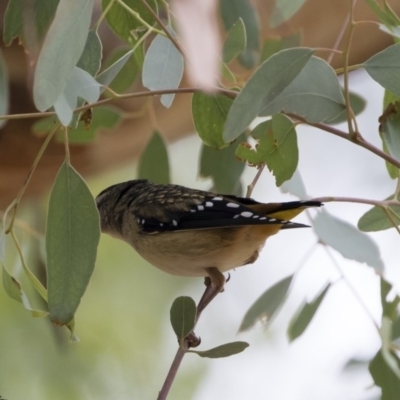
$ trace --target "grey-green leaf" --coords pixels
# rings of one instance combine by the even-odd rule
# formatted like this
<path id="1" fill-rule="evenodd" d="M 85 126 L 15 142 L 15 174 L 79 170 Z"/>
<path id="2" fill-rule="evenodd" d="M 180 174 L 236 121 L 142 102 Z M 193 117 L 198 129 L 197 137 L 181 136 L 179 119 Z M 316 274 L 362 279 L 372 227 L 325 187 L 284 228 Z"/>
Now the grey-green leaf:
<path id="1" fill-rule="evenodd" d="M 139 170 L 138 174 L 140 179 L 148 179 L 155 183 L 166 184 L 170 182 L 170 172 L 168 154 L 165 143 L 161 135 L 156 131 L 154 131 L 152 136 L 145 148 L 139 160 Z"/>
<path id="2" fill-rule="evenodd" d="M 279 37 L 268 38 L 263 44 L 261 53 L 260 60 L 262 63 L 274 54 L 282 50 L 295 47 L 299 47 L 301 45 L 302 37 L 302 32 L 297 32 L 287 36 Z"/>
<path id="3" fill-rule="evenodd" d="M 34 102 L 38 110 L 44 111 L 52 106 L 65 88 L 68 80 L 71 76 L 84 48 L 91 20 L 93 7 L 93 0 L 61 0 L 59 4 L 53 21 L 46 36 L 37 63 L 34 78 L 33 92 Z"/>
<path id="4" fill-rule="evenodd" d="M 179 87 L 183 74 L 184 64 L 182 55 L 171 41 L 170 39 L 162 35 L 157 35 L 147 50 L 144 61 L 142 75 L 143 85 L 150 90 L 160 90 L 175 89 Z M 163 94 L 161 97 L 161 102 L 166 108 L 170 107 L 174 98 L 175 94 Z"/>
<path id="5" fill-rule="evenodd" d="M 389 229 L 394 227 L 392 221 L 388 217 L 384 210 L 380 207 L 374 206 L 362 216 L 358 222 L 358 228 L 364 232 L 368 232 L 379 231 Z M 400 224 L 400 206 L 388 206 L 388 211 L 395 223 L 399 226 Z M 393 195 L 384 200 L 395 200 L 394 195 Z"/>
<path id="6" fill-rule="evenodd" d="M 64 162 L 58 173 L 50 196 L 46 234 L 47 272 L 48 276 L 48 301 L 51 320 L 57 324 L 64 325 L 71 321 L 86 289 L 94 268 L 100 233 L 99 215 L 92 195 L 82 178 L 68 163 Z"/>
<path id="7" fill-rule="evenodd" d="M 100 69 L 102 56 L 102 44 L 96 30 L 91 30 L 88 35 L 86 41 L 84 49 L 80 58 L 76 66 L 84 70 L 94 77 Z"/>
<path id="8" fill-rule="evenodd" d="M 382 51 L 373 56 L 363 64 L 366 70 L 370 76 L 382 86 L 396 95 L 400 97 L 400 82 L 399 78 L 400 64 L 400 43 L 388 47 Z"/>
<path id="9" fill-rule="evenodd" d="M 339 116 L 345 108 L 345 100 L 343 96 L 341 87 L 334 71 L 325 61 L 317 57 L 312 57 L 301 71 L 285 89 L 273 99 L 265 105 L 260 114 L 265 116 L 270 115 L 284 111 L 288 113 L 293 113 L 301 116 L 311 123 L 324 122 L 331 120 Z"/>
<path id="10" fill-rule="evenodd" d="M 239 60 L 244 67 L 251 68 L 257 63 L 259 50 L 259 20 L 256 12 L 254 8 L 248 0 L 220 0 L 220 13 L 226 30 L 229 31 L 234 24 L 241 18 L 244 24 L 246 32 L 246 49 L 239 55 Z"/>
<path id="11" fill-rule="evenodd" d="M 314 50 L 306 48 L 295 48 L 282 51 L 272 56 L 262 64 L 248 81 L 233 103 L 228 114 L 223 137 L 225 142 L 229 142 L 238 137 L 261 112 L 264 109 L 278 97 L 283 91 L 296 77 L 309 61 Z"/>
<path id="12" fill-rule="evenodd" d="M 355 93 L 350 92 L 349 94 L 350 100 L 350 104 L 353 112 L 356 116 L 360 114 L 365 110 L 366 104 L 366 100 L 361 96 Z M 342 123 L 346 121 L 347 117 L 346 110 L 344 109 L 341 113 L 334 118 L 329 120 L 324 121 L 328 124 L 333 125 Z"/>
<path id="13" fill-rule="evenodd" d="M 193 299 L 186 296 L 182 296 L 175 299 L 170 310 L 170 319 L 172 327 L 180 342 L 194 329 L 196 318 L 196 311 L 197 313 L 196 305 Z"/>
<path id="14" fill-rule="evenodd" d="M 380 255 L 379 249 L 375 242 L 366 234 L 360 231 L 345 221 L 331 215 L 327 212 L 323 210 L 316 217 L 313 223 L 314 229 L 320 240 L 334 249 L 341 253 L 343 257 L 363 263 L 365 263 L 372 267 L 379 273 L 383 272 L 384 265 Z"/>
<path id="15" fill-rule="evenodd" d="M 221 358 L 228 357 L 242 352 L 250 345 L 246 342 L 239 341 L 233 342 L 222 345 L 206 351 L 202 351 L 190 350 L 189 353 L 194 353 L 204 358 Z"/>
<path id="16" fill-rule="evenodd" d="M 270 24 L 271 28 L 275 28 L 287 21 L 301 8 L 305 1 L 306 0 L 276 0 L 275 5 L 270 18 Z"/>
<path id="17" fill-rule="evenodd" d="M 235 154 L 237 143 L 246 142 L 246 137 L 243 133 L 236 142 L 225 148 L 220 150 L 207 146 L 203 144 L 201 151 L 200 162 L 200 169 L 199 173 L 201 177 L 211 177 L 213 180 L 213 185 L 212 190 L 218 193 L 234 194 L 235 195 L 242 196 L 242 187 L 240 178 L 246 164 L 238 160 Z"/>
<path id="18" fill-rule="evenodd" d="M 54 108 L 60 121 L 64 126 L 68 126 L 72 120 L 74 110 L 77 106 L 79 98 L 83 99 L 90 103 L 97 101 L 100 95 L 100 85 L 89 73 L 77 67 L 74 66 L 72 74 L 68 80 L 66 87 L 54 103 Z"/>
<path id="19" fill-rule="evenodd" d="M 274 314 L 281 305 L 285 299 L 289 290 L 294 275 L 290 275 L 272 286 L 263 293 L 249 309 L 244 317 L 239 329 L 239 331 L 249 330 L 257 321 L 262 320 L 269 322 Z"/>
<path id="20" fill-rule="evenodd" d="M 192 101 L 192 110 L 193 120 L 195 128 L 203 142 L 208 146 L 218 149 L 222 149 L 230 144 L 223 141 L 223 131 L 225 122 L 230 108 L 233 102 L 232 99 L 220 94 L 212 95 L 198 92 L 193 94 Z"/>
<path id="21" fill-rule="evenodd" d="M 8 113 L 9 105 L 9 96 L 8 79 L 8 75 L 6 66 L 5 61 L 1 52 L 0 50 L 0 117 L 1 115 L 5 115 Z M 7 122 L 4 120 L 0 120 L 0 128 Z"/>
<path id="22" fill-rule="evenodd" d="M 230 28 L 228 35 L 223 47 L 223 62 L 228 64 L 241 53 L 243 52 L 246 47 L 246 42 L 247 42 L 245 26 L 242 18 L 239 18 L 237 22 Z"/>
<path id="23" fill-rule="evenodd" d="M 3 37 L 5 45 L 9 45 L 13 39 L 18 37 L 20 41 L 29 51 L 33 49 L 36 50 L 37 46 L 41 44 L 43 37 L 53 18 L 60 0 L 9 0 L 4 18 L 4 26 Z"/>
<path id="24" fill-rule="evenodd" d="M 293 341 L 303 334 L 309 325 L 322 302 L 324 298 L 330 287 L 330 284 L 327 284 L 321 292 L 313 301 L 309 303 L 307 302 L 301 305 L 290 322 L 288 328 L 287 332 L 289 341 Z"/>

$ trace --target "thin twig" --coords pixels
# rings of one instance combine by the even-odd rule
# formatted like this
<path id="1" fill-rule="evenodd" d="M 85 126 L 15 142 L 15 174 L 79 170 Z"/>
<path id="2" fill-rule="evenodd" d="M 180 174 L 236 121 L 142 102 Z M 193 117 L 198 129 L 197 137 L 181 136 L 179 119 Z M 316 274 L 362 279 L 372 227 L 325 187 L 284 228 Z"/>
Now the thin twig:
<path id="1" fill-rule="evenodd" d="M 170 368 L 163 385 L 161 389 L 157 398 L 157 400 L 165 400 L 167 397 L 177 373 L 183 359 L 188 350 L 188 348 L 179 346 L 179 347 Z"/>
<path id="2" fill-rule="evenodd" d="M 260 177 L 265 167 L 265 164 L 260 164 L 259 168 L 255 177 L 253 181 L 247 186 L 247 190 L 246 197 L 248 198 L 251 196 L 252 192 Z"/>
<path id="3" fill-rule="evenodd" d="M 352 137 L 347 133 L 331 126 L 321 123 L 312 123 L 308 122 L 305 118 L 292 113 L 283 113 L 286 115 L 297 120 L 312 126 L 333 134 L 349 141 L 366 149 L 397 167 L 400 168 L 400 161 L 394 158 L 388 154 L 384 152 L 367 141 L 359 135 Z"/>
<path id="4" fill-rule="evenodd" d="M 181 45 L 177 40 L 171 33 L 163 22 L 157 14 L 149 5 L 146 1 L 147 0 L 140 0 L 142 4 L 143 4 L 156 20 L 164 32 L 165 34 L 171 41 L 177 49 L 182 55 L 186 55 Z"/>
<path id="5" fill-rule="evenodd" d="M 396 206 L 400 206 L 400 202 L 395 200 L 381 200 L 383 201 L 366 199 L 347 197 L 325 196 L 323 197 L 319 197 L 311 200 L 316 201 L 318 201 L 323 203 L 330 202 L 345 202 L 365 204 L 381 207 Z"/>
<path id="6" fill-rule="evenodd" d="M 347 27 L 350 20 L 350 14 L 347 14 L 347 16 L 339 33 L 333 46 L 333 48 L 332 50 L 337 50 L 344 35 Z M 331 54 L 329 56 L 327 60 L 328 64 L 332 64 L 331 63 L 335 54 L 335 52 L 331 50 Z"/>

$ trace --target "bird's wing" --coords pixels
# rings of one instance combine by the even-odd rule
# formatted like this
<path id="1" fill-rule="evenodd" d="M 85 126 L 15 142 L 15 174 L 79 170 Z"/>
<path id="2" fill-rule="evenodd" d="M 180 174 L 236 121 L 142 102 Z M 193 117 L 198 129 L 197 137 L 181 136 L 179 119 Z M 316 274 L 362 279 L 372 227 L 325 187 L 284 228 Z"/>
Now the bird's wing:
<path id="1" fill-rule="evenodd" d="M 267 215 L 266 209 L 270 210 L 272 214 L 289 209 L 300 209 L 293 214 L 301 212 L 306 206 L 314 206 L 318 204 L 304 205 L 304 202 L 294 202 L 289 206 L 282 205 L 281 209 L 276 203 L 273 207 L 268 207 L 251 199 L 232 196 L 217 195 L 209 192 L 196 191 L 176 186 L 164 187 L 155 192 L 150 202 L 148 194 L 141 199 L 136 200 L 135 214 L 137 221 L 143 232 L 150 233 L 169 231 L 195 230 L 243 226 L 250 225 L 279 225 L 283 228 L 305 227 L 306 225 L 294 223 L 274 215 Z"/>

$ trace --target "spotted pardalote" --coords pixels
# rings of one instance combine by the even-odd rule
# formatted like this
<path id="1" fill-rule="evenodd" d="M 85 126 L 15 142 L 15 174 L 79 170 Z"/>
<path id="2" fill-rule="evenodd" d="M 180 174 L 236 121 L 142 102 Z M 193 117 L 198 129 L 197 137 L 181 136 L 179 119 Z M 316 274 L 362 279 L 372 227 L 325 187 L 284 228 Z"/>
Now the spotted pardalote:
<path id="1" fill-rule="evenodd" d="M 100 215 L 102 231 L 128 242 L 143 258 L 156 267 L 171 274 L 183 276 L 209 276 L 215 290 L 221 290 L 225 281 L 223 272 L 254 262 L 268 237 L 284 229 L 305 227 L 305 225 L 289 221 L 307 207 L 319 207 L 322 203 L 315 201 L 295 201 L 283 203 L 260 203 L 252 199 L 201 191 L 171 184 L 167 185 L 155 184 L 145 180 L 132 180 L 114 185 L 104 190 L 97 196 L 96 201 Z"/>

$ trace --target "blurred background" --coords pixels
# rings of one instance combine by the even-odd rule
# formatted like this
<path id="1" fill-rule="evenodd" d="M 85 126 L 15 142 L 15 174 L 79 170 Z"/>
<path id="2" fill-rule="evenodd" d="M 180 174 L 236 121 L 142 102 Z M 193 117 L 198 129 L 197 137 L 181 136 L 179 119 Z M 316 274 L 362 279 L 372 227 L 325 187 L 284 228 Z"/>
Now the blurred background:
<path id="1" fill-rule="evenodd" d="M 203 315 L 196 331 L 202 338 L 201 351 L 234 340 L 246 340 L 251 346 L 242 353 L 226 359 L 210 360 L 187 354 L 169 396 L 175 400 L 231 399 L 308 400 L 374 400 L 380 398 L 380 390 L 374 387 L 366 365 L 382 344 L 373 322 L 379 323 L 380 313 L 379 283 L 372 268 L 343 259 L 339 254 L 320 246 L 311 228 L 284 232 L 270 239 L 256 264 L 234 270 L 224 292 L 217 297 Z M 169 324 L 169 309 L 175 297 L 186 295 L 198 300 L 204 290 L 203 279 L 172 277 L 147 264 L 125 243 L 102 235 L 95 272 L 76 316 L 76 333 L 81 341 L 70 344 L 67 329 L 52 326 L 48 319 L 32 318 L 22 306 L 0 290 L 0 395 L 6 400 L 155 399 L 165 377 L 177 348 L 176 338 Z M 300 126 L 298 132 L 300 158 L 299 169 L 311 198 L 332 195 L 382 200 L 394 192 L 395 184 L 388 180 L 384 162 L 365 150 L 325 132 Z M 152 122 L 147 116 L 126 120 L 113 132 L 103 132 L 92 145 L 73 147 L 71 162 L 86 179 L 94 196 L 108 185 L 137 177 L 137 159 L 152 130 Z M 190 95 L 179 95 L 170 111 L 163 110 L 155 99 L 155 117 L 167 142 L 173 182 L 195 188 L 209 189 L 212 181 L 199 178 L 198 166 L 201 141 L 193 132 L 190 111 Z M 54 143 L 47 152 L 30 186 L 23 208 L 18 215 L 17 231 L 30 267 L 40 275 L 43 270 L 45 216 L 49 190 L 64 153 L 62 145 Z M 32 135 L 29 121 L 9 122 L 0 132 L 0 175 L 1 211 L 7 206 L 19 190 L 42 140 Z M 348 1 L 309 1 L 291 23 L 290 30 L 301 26 L 305 31 L 305 45 L 332 47 L 347 12 Z M 277 316 L 266 328 L 261 323 L 249 331 L 238 334 L 238 328 L 246 311 L 267 288 L 300 268 L 288 299 Z M 362 72 L 351 73 L 351 89 L 368 100 L 367 107 L 359 118 L 359 128 L 365 138 L 380 148 L 378 118 L 382 110 L 383 90 Z M 15 44 L 4 49 L 11 76 L 12 113 L 34 112 L 30 97 L 31 77 L 24 52 Z M 304 299 L 312 299 L 328 281 L 335 282 L 306 333 L 289 346 L 286 333 L 288 322 Z M 388 279 L 398 285 L 400 281 L 394 229 L 370 235 L 379 246 Z M 251 196 L 260 201 L 288 201 L 294 198 L 280 191 L 268 171 L 264 172 Z M 390 38 L 377 32 L 372 38 L 356 37 L 354 62 L 360 62 L 388 44 Z M 353 224 L 369 207 L 356 204 L 330 203 L 324 207 L 331 213 Z M 22 270 L 12 247 L 6 242 L 6 262 L 18 271 Z M 241 181 L 245 187 L 254 179 L 255 170 L 247 167 Z M 141 104 L 126 102 L 121 105 L 128 111 L 140 109 Z M 41 302 L 28 292 L 35 308 L 42 308 Z M 372 17 L 366 7 L 360 3 L 359 12 Z M 338 265 L 351 285 L 351 289 L 338 271 Z M 296 220 L 308 223 L 305 214 Z"/>

